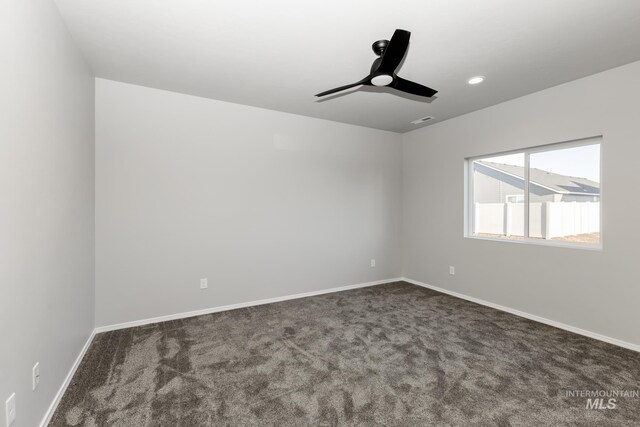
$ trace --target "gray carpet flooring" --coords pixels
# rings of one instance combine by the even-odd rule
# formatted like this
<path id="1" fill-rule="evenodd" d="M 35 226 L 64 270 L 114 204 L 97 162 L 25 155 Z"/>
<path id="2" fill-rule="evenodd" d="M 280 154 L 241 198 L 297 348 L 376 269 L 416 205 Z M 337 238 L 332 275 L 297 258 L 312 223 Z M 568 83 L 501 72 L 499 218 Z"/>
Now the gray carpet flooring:
<path id="1" fill-rule="evenodd" d="M 640 397 L 617 397 L 615 409 L 587 409 L 587 397 L 572 396 L 568 390 L 640 391 L 640 356 L 633 352 L 406 283 L 394 283 L 97 334 L 56 411 L 50 426 L 194 426 L 227 425 L 241 426 L 428 425 L 483 426 L 640 425 Z"/>

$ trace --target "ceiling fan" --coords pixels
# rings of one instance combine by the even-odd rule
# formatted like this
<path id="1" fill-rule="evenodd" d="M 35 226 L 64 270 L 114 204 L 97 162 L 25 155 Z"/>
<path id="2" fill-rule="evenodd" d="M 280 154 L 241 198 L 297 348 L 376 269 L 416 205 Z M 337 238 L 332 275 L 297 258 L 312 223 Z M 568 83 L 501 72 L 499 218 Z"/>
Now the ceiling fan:
<path id="1" fill-rule="evenodd" d="M 390 41 L 388 40 L 379 40 L 373 43 L 372 48 L 374 52 L 379 57 L 373 61 L 369 75 L 360 81 L 350 84 L 325 91 L 314 96 L 320 97 L 328 95 L 361 85 L 376 86 L 387 86 L 400 91 L 414 95 L 425 97 L 431 97 L 438 92 L 433 89 L 411 81 L 403 79 L 396 75 L 396 71 L 405 55 L 409 44 L 410 32 L 402 29 L 396 29 Z"/>

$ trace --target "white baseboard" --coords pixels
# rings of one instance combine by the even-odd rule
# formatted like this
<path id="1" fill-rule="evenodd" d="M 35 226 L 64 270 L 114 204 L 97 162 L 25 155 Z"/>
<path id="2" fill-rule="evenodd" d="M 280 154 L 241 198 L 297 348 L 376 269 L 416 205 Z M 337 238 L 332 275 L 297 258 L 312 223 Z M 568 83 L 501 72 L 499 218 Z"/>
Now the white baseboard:
<path id="1" fill-rule="evenodd" d="M 84 345 L 60 388 L 57 393 L 39 427 L 46 427 L 51 420 L 59 403 L 89 347 L 95 335 L 98 333 L 121 329 L 159 322 L 196 316 L 206 314 L 219 312 L 260 305 L 307 297 L 324 294 L 343 291 L 394 282 L 402 280 L 401 278 L 388 279 L 345 286 L 278 297 L 248 302 L 216 307 L 140 320 L 105 326 L 98 327 L 94 329 Z"/>
<path id="2" fill-rule="evenodd" d="M 94 329 L 82 348 L 70 370 L 58 391 L 55 397 L 47 411 L 39 427 L 47 427 L 51 420 L 60 401 L 71 381 L 75 373 L 86 353 L 96 333 Z"/>
<path id="3" fill-rule="evenodd" d="M 96 327 L 94 332 L 99 333 L 149 324 L 166 321 L 191 317 L 208 314 L 267 304 L 324 294 L 337 292 L 389 283 L 402 280 L 400 277 L 351 285 L 302 293 L 271 298 L 216 307 L 174 314 L 144 319 L 105 326 Z"/>
<path id="4" fill-rule="evenodd" d="M 502 311 L 521 317 L 568 331 L 635 351 L 640 353 L 640 345 L 627 342 L 544 318 L 514 309 L 456 292 L 434 286 L 405 277 L 401 277 L 315 291 L 247 302 L 187 312 L 98 327 L 94 329 L 80 352 L 67 376 L 62 384 L 39 427 L 46 427 L 50 421 L 59 403 L 89 347 L 94 337 L 98 333 L 138 326 L 159 322 L 196 316 L 254 306 L 342 291 L 379 285 L 392 282 L 403 281 Z"/>
<path id="5" fill-rule="evenodd" d="M 591 338 L 638 352 L 640 352 L 640 345 L 635 344 L 582 329 L 521 311 L 490 302 L 477 298 L 431 285 L 404 277 L 400 280 L 456 297 L 508 313 L 531 320 Z"/>

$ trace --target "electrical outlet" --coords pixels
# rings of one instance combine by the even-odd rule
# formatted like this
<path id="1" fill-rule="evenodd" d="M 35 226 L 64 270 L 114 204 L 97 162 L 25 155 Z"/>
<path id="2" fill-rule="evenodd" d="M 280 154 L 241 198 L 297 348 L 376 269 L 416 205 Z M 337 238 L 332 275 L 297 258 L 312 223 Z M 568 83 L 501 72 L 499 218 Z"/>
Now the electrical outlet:
<path id="1" fill-rule="evenodd" d="M 16 409 L 15 392 L 5 401 L 6 427 L 8 427 L 12 425 L 16 418 Z"/>
<path id="2" fill-rule="evenodd" d="M 455 275 L 455 268 L 454 266 L 450 266 L 449 269 L 449 274 L 451 275 Z"/>
<path id="3" fill-rule="evenodd" d="M 203 289 L 209 288 L 208 287 L 208 279 L 206 278 L 201 278 L 200 281 L 200 288 Z"/>
<path id="4" fill-rule="evenodd" d="M 376 266 L 376 261 L 375 259 L 371 259 L 370 262 L 370 267 L 372 267 L 372 268 Z"/>
<path id="5" fill-rule="evenodd" d="M 40 371 L 39 362 L 38 362 L 33 366 L 32 371 L 32 390 L 36 389 L 40 381 Z"/>

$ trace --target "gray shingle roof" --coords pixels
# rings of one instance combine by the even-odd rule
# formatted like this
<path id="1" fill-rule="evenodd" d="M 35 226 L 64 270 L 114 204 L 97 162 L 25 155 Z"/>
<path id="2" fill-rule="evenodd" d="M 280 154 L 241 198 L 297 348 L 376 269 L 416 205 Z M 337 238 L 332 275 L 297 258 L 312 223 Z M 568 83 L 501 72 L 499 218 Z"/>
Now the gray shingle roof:
<path id="1" fill-rule="evenodd" d="M 557 193 L 568 194 L 579 194 L 600 195 L 600 183 L 585 178 L 575 177 L 558 174 L 535 168 L 530 168 L 530 179 L 532 183 L 539 185 Z M 499 171 L 519 178 L 524 180 L 524 167 L 497 163 L 482 161 L 475 161 L 478 163 Z"/>

